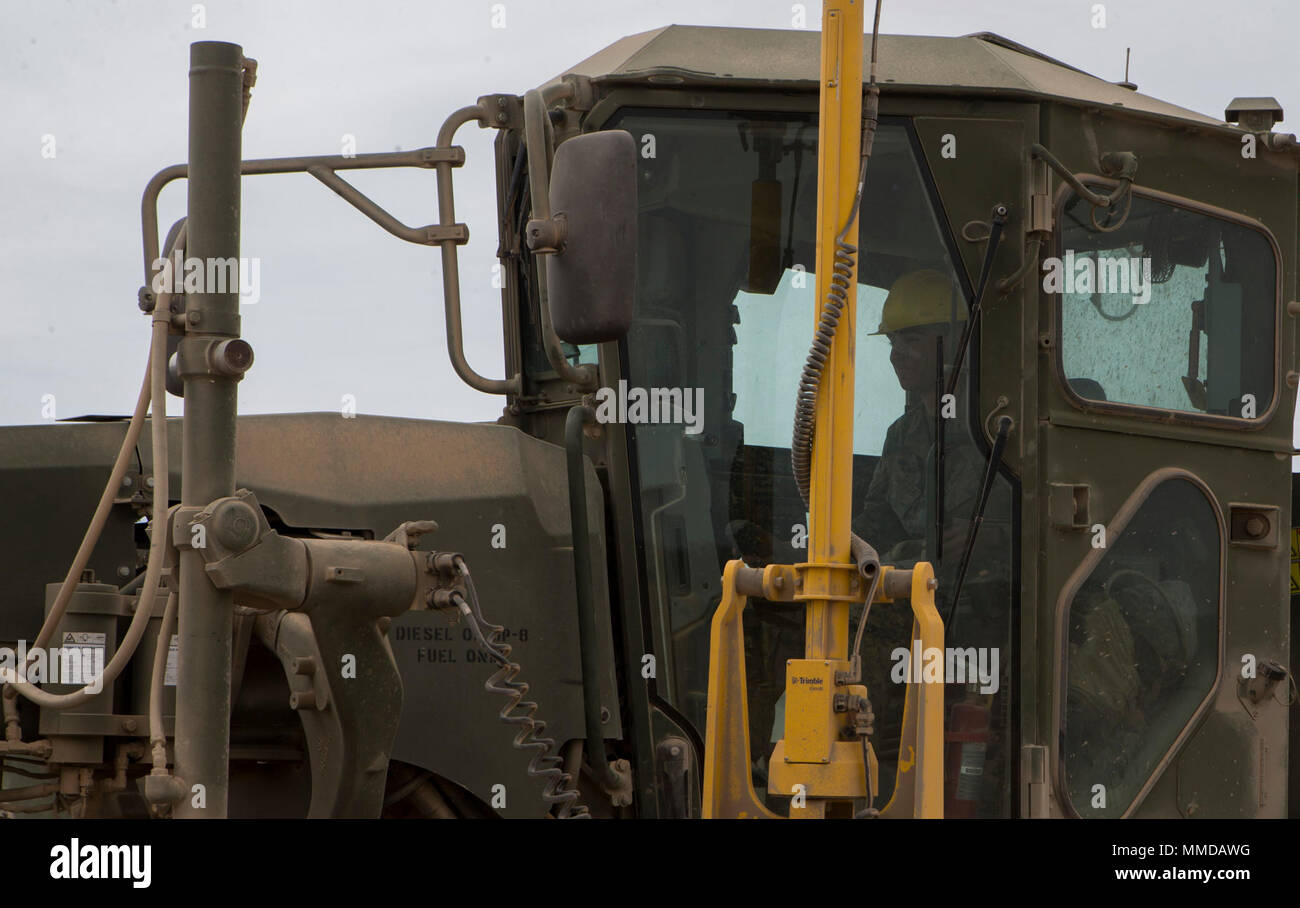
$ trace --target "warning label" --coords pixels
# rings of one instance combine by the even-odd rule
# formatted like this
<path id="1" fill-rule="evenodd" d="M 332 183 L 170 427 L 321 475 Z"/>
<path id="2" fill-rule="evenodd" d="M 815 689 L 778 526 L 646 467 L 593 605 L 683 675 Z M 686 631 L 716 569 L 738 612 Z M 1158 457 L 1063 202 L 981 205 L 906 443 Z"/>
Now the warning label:
<path id="1" fill-rule="evenodd" d="M 173 634 L 170 641 L 165 670 L 164 681 L 164 686 L 177 686 L 178 682 L 178 666 L 179 652 L 178 635 Z"/>
<path id="2" fill-rule="evenodd" d="M 102 673 L 105 664 L 106 634 L 101 632 L 67 632 L 62 635 L 60 643 L 60 661 L 58 675 L 61 684 L 88 685 Z"/>

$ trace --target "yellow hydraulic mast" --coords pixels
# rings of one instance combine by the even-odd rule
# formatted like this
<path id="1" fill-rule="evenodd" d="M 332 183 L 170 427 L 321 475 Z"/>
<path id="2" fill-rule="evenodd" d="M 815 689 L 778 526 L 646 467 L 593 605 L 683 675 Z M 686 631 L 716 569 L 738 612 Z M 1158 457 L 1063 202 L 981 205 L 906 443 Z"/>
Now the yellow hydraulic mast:
<path id="1" fill-rule="evenodd" d="M 913 635 L 923 648 L 943 647 L 943 628 L 933 603 L 934 575 L 927 562 L 905 572 L 872 564 L 862 572 L 855 563 L 851 534 L 856 296 L 856 257 L 849 241 L 857 236 L 855 201 L 862 171 L 863 0 L 825 0 L 821 46 L 816 273 L 819 342 L 824 359 L 813 384 L 810 463 L 802 452 L 797 430 L 794 446 L 796 480 L 806 474 L 809 511 L 809 562 L 749 569 L 742 561 L 729 562 L 723 574 L 723 598 L 713 618 L 706 732 L 703 815 L 707 817 L 775 817 L 754 791 L 751 776 L 742 615 L 748 595 L 805 605 L 805 658 L 787 661 L 784 737 L 777 744 L 769 760 L 768 791 L 792 796 L 791 817 L 850 816 L 855 800 L 875 795 L 874 757 L 862 736 L 871 714 L 849 650 L 850 604 L 909 596 L 915 617 Z M 933 817 L 942 813 L 942 685 L 908 684 L 895 795 L 881 815 Z M 829 332 L 823 300 L 838 299 Z"/>
<path id="2" fill-rule="evenodd" d="M 835 714 L 807 714 L 810 708 L 820 713 L 835 687 L 835 672 L 849 672 L 849 603 L 862 595 L 850 586 L 858 579 L 850 549 L 852 486 L 856 301 L 856 256 L 838 254 L 836 238 L 852 218 L 847 234 L 857 240 L 856 214 L 853 210 L 861 161 L 864 0 L 828 0 L 824 3 L 821 47 L 815 276 L 817 301 L 826 300 L 838 269 L 848 290 L 817 395 L 809 495 L 808 563 L 802 573 L 805 612 L 805 659 L 788 663 L 786 695 L 786 735 L 773 752 L 770 773 L 773 789 L 790 793 L 803 784 L 802 797 L 795 797 L 790 815 L 823 816 L 833 800 L 867 796 L 867 782 L 861 743 L 839 735 L 843 722 L 833 722 Z"/>

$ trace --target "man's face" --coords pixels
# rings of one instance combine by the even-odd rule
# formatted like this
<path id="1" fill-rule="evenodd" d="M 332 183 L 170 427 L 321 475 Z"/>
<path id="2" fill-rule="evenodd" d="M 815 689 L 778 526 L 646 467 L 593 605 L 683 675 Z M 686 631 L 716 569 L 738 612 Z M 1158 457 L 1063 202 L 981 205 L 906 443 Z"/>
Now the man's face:
<path id="1" fill-rule="evenodd" d="M 936 338 L 947 335 L 947 325 L 927 325 L 903 329 L 887 335 L 891 343 L 890 359 L 901 386 L 906 391 L 930 391 L 935 387 L 937 342 Z"/>

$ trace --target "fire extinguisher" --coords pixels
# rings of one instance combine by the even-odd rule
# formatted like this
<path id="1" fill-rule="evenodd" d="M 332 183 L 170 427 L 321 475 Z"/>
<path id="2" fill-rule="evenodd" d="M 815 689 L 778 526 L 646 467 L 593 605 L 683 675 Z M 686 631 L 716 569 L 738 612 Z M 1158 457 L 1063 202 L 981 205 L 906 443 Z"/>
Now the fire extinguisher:
<path id="1" fill-rule="evenodd" d="M 988 702 L 991 697 L 985 698 L 970 690 L 965 700 L 953 706 L 946 733 L 944 818 L 973 818 L 977 812 L 982 787 L 987 747 L 990 735 L 990 710 Z"/>

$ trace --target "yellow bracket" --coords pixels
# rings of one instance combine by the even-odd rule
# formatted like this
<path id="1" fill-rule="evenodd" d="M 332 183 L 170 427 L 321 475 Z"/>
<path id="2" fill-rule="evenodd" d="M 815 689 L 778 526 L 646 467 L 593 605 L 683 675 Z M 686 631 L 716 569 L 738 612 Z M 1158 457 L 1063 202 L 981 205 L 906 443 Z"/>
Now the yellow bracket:
<path id="1" fill-rule="evenodd" d="M 748 598 L 737 589 L 737 572 L 746 566 L 742 560 L 732 560 L 724 567 L 722 600 L 712 620 L 702 814 L 706 818 L 780 818 L 759 800 L 752 784 L 742 617 Z"/>
<path id="2" fill-rule="evenodd" d="M 776 602 L 799 602 L 802 595 L 798 579 L 808 565 L 770 565 L 760 570 L 733 559 L 724 570 L 722 599 L 712 623 L 704 768 L 704 818 L 780 818 L 760 801 L 752 782 L 746 674 L 742 617 L 750 594 Z M 834 673 L 849 668 L 844 660 L 792 660 L 787 676 L 787 728 L 801 729 L 800 741 L 779 741 L 769 764 L 773 789 L 789 795 L 798 783 L 809 800 L 864 797 L 868 778 L 859 742 L 834 740 L 829 710 L 800 710 L 800 702 L 816 703 L 813 693 L 834 694 Z M 881 817 L 941 818 L 943 798 L 943 678 L 936 682 L 908 681 L 895 792 Z M 914 619 L 912 640 L 924 651 L 944 648 L 943 624 L 934 603 L 933 570 L 924 562 L 891 578 L 892 567 L 884 567 L 875 602 L 893 601 L 886 591 L 897 589 L 910 572 L 909 590 Z M 823 690 L 800 695 L 789 682 L 791 671 L 806 679 L 822 678 Z M 855 601 L 866 598 L 863 590 Z"/>
<path id="3" fill-rule="evenodd" d="M 880 814 L 885 818 L 943 818 L 944 754 L 944 729 L 943 725 L 944 683 L 941 658 L 938 682 L 909 681 L 905 698 L 903 726 L 899 744 L 899 759 L 893 797 Z M 923 654 L 935 649 L 944 653 L 944 627 L 934 603 L 933 571 L 929 563 L 923 562 L 913 567 L 910 600 L 914 616 L 912 636 L 913 651 L 918 640 Z M 912 677 L 921 674 L 913 670 Z"/>

